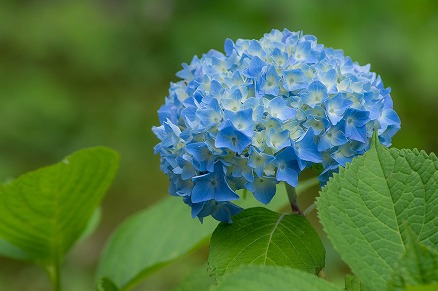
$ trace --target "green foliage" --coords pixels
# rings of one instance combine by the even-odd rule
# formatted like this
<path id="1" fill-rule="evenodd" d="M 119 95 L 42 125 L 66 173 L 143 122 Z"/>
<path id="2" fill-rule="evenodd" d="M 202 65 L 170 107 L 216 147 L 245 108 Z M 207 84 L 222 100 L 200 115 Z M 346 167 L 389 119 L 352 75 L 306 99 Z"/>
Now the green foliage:
<path id="1" fill-rule="evenodd" d="M 32 260 L 24 251 L 10 243 L 4 240 L 0 239 L 0 255 L 11 258 L 21 260 Z M 76 241 L 81 241 L 85 239 L 95 231 L 100 222 L 101 214 L 101 208 L 96 208 L 93 214 L 89 220 L 88 223 L 80 237 Z"/>
<path id="2" fill-rule="evenodd" d="M 330 283 L 311 274 L 297 269 L 279 266 L 253 266 L 243 266 L 238 268 L 231 273 L 225 276 L 219 284 L 211 289 L 217 291 L 233 291 L 237 290 L 242 291 L 274 291 L 288 291 L 292 290 L 309 291 L 331 291 L 340 290 Z"/>
<path id="3" fill-rule="evenodd" d="M 66 158 L 61 162 L 24 175 L 9 183 L 0 186 L 0 212 L 2 216 L 0 223 L 0 237 L 22 250 L 31 259 L 45 265 L 49 265 L 61 260 L 62 257 L 83 232 L 89 220 L 108 188 L 116 172 L 118 164 L 118 156 L 114 151 L 100 147 L 79 151 Z"/>
<path id="4" fill-rule="evenodd" d="M 280 214 L 261 207 L 247 209 L 233 217 L 234 224 L 220 223 L 213 233 L 210 246 L 209 266 L 215 276 L 220 277 L 243 265 L 255 264 L 260 265 L 270 265 L 287 266 L 304 270 L 316 274 L 325 266 L 325 250 L 316 232 L 303 216 L 292 214 Z"/>
<path id="5" fill-rule="evenodd" d="M 389 290 L 403 290 L 408 286 L 426 285 L 438 282 L 438 250 L 426 246 L 421 243 L 417 242 L 413 235 L 410 236 L 406 245 L 406 251 L 404 255 L 394 268 L 394 271 L 391 282 L 389 284 Z"/>
<path id="6" fill-rule="evenodd" d="M 408 150 L 388 149 L 379 144 L 378 140 L 374 137 L 370 150 L 363 156 L 356 159 L 344 169 L 341 169 L 339 175 L 335 175 L 323 189 L 317 203 L 320 219 L 330 239 L 345 261 L 365 285 L 373 290 L 384 290 L 394 271 L 394 267 L 402 257 L 405 252 L 408 234 L 403 225 L 409 226 L 421 244 L 432 247 L 438 245 L 438 234 L 436 213 L 438 213 L 438 159 L 434 154 L 428 155 L 417 150 Z"/>
<path id="7" fill-rule="evenodd" d="M 12 245 L 21 251 L 18 255 L 14 252 L 14 258 L 22 258 L 34 261 L 46 268 L 54 281 L 59 285 L 59 269 L 64 255 L 86 229 L 89 221 L 110 185 L 118 168 L 118 154 L 112 150 L 102 147 L 97 147 L 77 151 L 59 163 L 26 174 L 6 184 L 0 186 L 0 212 L 2 216 L 0 223 L 0 237 L 9 244 L 1 244 L 5 246 Z"/>
<path id="8" fill-rule="evenodd" d="M 175 203 L 175 197 L 167 197 L 166 199 L 143 211 L 136 214 L 121 224 L 112 235 L 108 242 L 100 260 L 97 273 L 97 279 L 108 277 L 121 289 L 127 288 L 159 268 L 164 266 L 195 249 L 208 239 L 217 224 L 213 219 L 205 219 L 203 224 L 191 217 L 188 207 L 182 203 Z"/>

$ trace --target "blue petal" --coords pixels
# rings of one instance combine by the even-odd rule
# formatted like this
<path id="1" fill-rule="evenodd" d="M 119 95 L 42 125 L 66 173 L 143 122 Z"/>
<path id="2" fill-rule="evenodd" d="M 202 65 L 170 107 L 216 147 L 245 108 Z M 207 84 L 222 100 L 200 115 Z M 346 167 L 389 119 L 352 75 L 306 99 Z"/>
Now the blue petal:
<path id="1" fill-rule="evenodd" d="M 269 164 L 270 162 L 274 160 L 274 157 L 270 155 L 264 153 L 260 153 L 252 147 L 251 147 L 249 151 L 249 161 L 248 165 L 253 168 L 257 175 L 262 176 L 265 169 Z"/>
<path id="2" fill-rule="evenodd" d="M 274 95 L 274 96 L 278 95 L 280 88 L 279 83 L 281 78 L 277 73 L 276 68 L 273 66 L 269 66 L 267 71 L 262 77 L 258 79 L 258 81 L 256 85 L 258 90 L 259 95 L 263 95 L 265 94 L 270 95 Z"/>
<path id="3" fill-rule="evenodd" d="M 256 78 L 262 71 L 263 67 L 267 65 L 267 64 L 258 57 L 256 56 L 252 58 L 249 65 L 249 68 L 244 71 L 243 74 L 245 76 L 249 78 Z"/>
<path id="4" fill-rule="evenodd" d="M 195 185 L 192 192 L 191 199 L 192 203 L 197 203 L 207 201 L 213 199 L 217 201 L 226 201 L 239 199 L 239 196 L 233 191 L 231 189 L 225 179 L 225 176 L 223 164 L 221 162 L 217 162 L 214 167 L 214 171 L 207 174 L 201 175 L 193 178 Z"/>
<path id="5" fill-rule="evenodd" d="M 314 107 L 318 104 L 322 103 L 328 98 L 327 89 L 325 85 L 318 81 L 313 81 L 309 86 L 307 90 L 302 92 L 301 93 L 300 95 L 304 104 L 306 104 L 313 108 Z"/>
<path id="6" fill-rule="evenodd" d="M 337 79 L 337 74 L 335 70 L 333 69 L 331 69 L 326 72 L 322 74 L 321 73 L 320 80 L 328 89 L 329 93 L 333 94 L 334 93 L 337 91 L 335 84 Z"/>
<path id="7" fill-rule="evenodd" d="M 279 181 L 284 181 L 293 187 L 297 187 L 298 183 L 298 176 L 300 172 L 297 172 L 294 168 L 289 165 L 287 165 L 283 168 L 282 169 L 280 164 L 277 170 L 276 179 Z M 297 168 L 298 168 L 298 164 L 296 163 L 297 164 Z"/>
<path id="8" fill-rule="evenodd" d="M 283 97 L 278 96 L 270 101 L 269 103 L 268 110 L 269 113 L 272 117 L 280 119 L 281 121 L 285 121 L 291 119 L 293 119 L 296 115 L 296 109 L 289 107 L 284 100 Z"/>
<path id="9" fill-rule="evenodd" d="M 272 199 L 275 194 L 276 190 L 276 180 L 272 178 L 262 177 L 256 177 L 253 182 L 249 183 L 246 184 L 246 188 L 253 193 L 254 197 L 259 201 L 264 204 L 268 204 Z"/>
<path id="10" fill-rule="evenodd" d="M 215 189 L 212 184 L 210 180 L 208 178 L 214 174 L 210 173 L 204 175 L 195 177 L 194 179 L 196 182 L 192 191 L 191 198 L 192 203 L 197 203 L 207 201 L 215 198 Z"/>
<path id="11" fill-rule="evenodd" d="M 224 43 L 224 51 L 225 51 L 227 56 L 230 56 L 232 54 L 234 47 L 234 43 L 231 39 L 227 38 Z"/>
<path id="12" fill-rule="evenodd" d="M 217 201 L 226 201 L 235 200 L 240 198 L 229 186 L 225 179 L 223 179 L 223 180 L 219 187 L 216 188 L 215 199 Z"/>
<path id="13" fill-rule="evenodd" d="M 232 176 L 235 177 L 243 177 L 248 181 L 253 181 L 254 177 L 253 170 L 248 164 L 249 160 L 247 157 L 241 157 L 233 160 L 234 163 L 232 171 Z"/>
<path id="14" fill-rule="evenodd" d="M 295 147 L 297 152 L 298 157 L 303 160 L 311 162 L 318 163 L 322 162 L 322 156 L 320 152 L 318 150 L 316 145 L 314 141 L 315 136 L 312 128 L 309 128 L 304 136 L 295 143 Z"/>
<path id="15" fill-rule="evenodd" d="M 284 67 L 288 65 L 288 56 L 286 52 L 282 52 L 279 48 L 275 48 L 270 55 L 271 59 L 280 67 Z"/>
<path id="16" fill-rule="evenodd" d="M 370 122 L 369 116 L 369 112 L 367 111 L 359 110 L 351 108 L 348 108 L 345 113 L 345 117 L 344 118 L 346 122 L 346 126 L 352 126 L 361 127 L 365 125 L 369 120 Z"/>
<path id="17" fill-rule="evenodd" d="M 255 40 L 251 40 L 248 48 L 247 51 L 249 54 L 254 55 L 260 57 L 264 54 L 263 48 L 261 46 L 259 42 Z"/>
<path id="18" fill-rule="evenodd" d="M 388 126 L 395 125 L 400 125 L 400 119 L 395 111 L 391 109 L 385 109 L 381 114 L 381 115 L 378 119 L 381 129 L 382 132 L 386 130 Z"/>
<path id="19" fill-rule="evenodd" d="M 213 171 L 214 167 L 214 163 L 215 157 L 211 151 L 208 147 L 204 142 L 199 142 L 195 143 L 191 143 L 186 145 L 186 148 L 187 152 L 193 156 L 195 170 L 196 169 L 199 171 L 209 171 L 209 172 Z"/>
<path id="20" fill-rule="evenodd" d="M 298 176 L 301 171 L 298 161 L 298 158 L 295 151 L 294 147 L 291 146 L 286 148 L 278 154 L 277 154 L 275 158 L 274 163 L 277 167 L 277 171 L 276 178 L 279 181 L 286 181 L 290 185 L 294 187 L 298 186 Z"/>
<path id="21" fill-rule="evenodd" d="M 392 125 L 388 126 L 386 130 L 384 132 L 380 133 L 379 134 L 379 139 L 382 144 L 386 146 L 390 146 L 391 144 L 391 140 L 395 133 L 400 129 L 400 125 L 398 124 L 396 125 Z"/>
<path id="22" fill-rule="evenodd" d="M 367 133 L 366 126 L 356 127 L 353 125 L 349 125 L 348 122 L 345 128 L 345 136 L 353 140 L 355 140 L 361 142 L 366 142 L 367 137 Z"/>
<path id="23" fill-rule="evenodd" d="M 324 151 L 330 148 L 337 146 L 339 146 L 346 143 L 347 141 L 343 132 L 344 126 L 344 122 L 340 122 L 342 123 L 339 123 L 335 126 L 330 128 L 322 135 L 320 137 L 318 144 L 318 151 Z"/>
<path id="24" fill-rule="evenodd" d="M 338 94 L 332 98 L 325 101 L 324 103 L 326 107 L 327 113 L 326 113 L 329 119 L 333 125 L 336 125 L 343 117 L 344 111 L 354 103 L 351 100 L 345 99 L 342 94 Z"/>
<path id="25" fill-rule="evenodd" d="M 324 118 L 314 117 L 310 115 L 311 116 L 308 116 L 306 121 L 303 125 L 308 128 L 312 128 L 314 132 L 315 135 L 319 135 L 321 132 L 325 132 L 327 127 L 329 127 L 329 123 L 327 119 Z"/>
<path id="26" fill-rule="evenodd" d="M 283 80 L 282 84 L 285 89 L 289 91 L 291 91 L 300 90 L 308 87 L 307 79 L 304 74 L 304 72 L 300 69 L 290 69 L 292 70 L 287 70 L 283 71 Z"/>
<path id="27" fill-rule="evenodd" d="M 307 41 L 303 41 L 303 42 L 298 43 L 295 50 L 294 57 L 297 61 L 302 61 L 308 63 L 314 63 L 316 60 L 317 59 L 312 56 L 312 52 L 311 43 Z"/>
<path id="28" fill-rule="evenodd" d="M 244 209 L 232 203 L 228 202 L 222 202 L 224 203 L 219 203 L 216 210 L 212 215 L 214 218 L 220 221 L 231 223 L 233 222 L 231 218 L 231 216 L 233 216 L 239 213 Z"/>
<path id="29" fill-rule="evenodd" d="M 235 112 L 227 110 L 224 111 L 225 120 L 230 120 L 233 125 L 236 129 L 242 132 L 249 137 L 251 137 L 254 133 L 254 122 L 252 118 L 252 114 L 253 112 L 252 108 L 247 108 L 249 109 L 246 109 Z M 219 130 L 220 130 L 224 127 L 220 125 Z"/>
<path id="30" fill-rule="evenodd" d="M 220 122 L 222 119 L 222 111 L 218 102 L 217 99 L 212 99 L 206 109 L 199 109 L 196 111 L 196 115 L 204 126 L 209 127 L 213 126 Z"/>
<path id="31" fill-rule="evenodd" d="M 288 130 L 284 130 L 280 132 L 276 132 L 275 130 L 271 128 L 270 133 L 266 141 L 266 145 L 267 145 L 276 152 L 277 152 L 286 147 L 291 145 L 291 141 L 289 137 L 289 132 Z"/>
<path id="32" fill-rule="evenodd" d="M 338 163 L 344 167 L 346 167 L 345 166 L 347 162 L 351 162 L 355 154 L 354 151 L 353 152 L 348 144 L 347 144 L 338 148 L 338 150 L 333 153 L 332 154 L 333 159 L 337 161 Z"/>
<path id="33" fill-rule="evenodd" d="M 338 172 L 339 170 L 339 165 L 333 165 L 333 166 L 326 168 L 318 177 L 319 182 L 320 180 L 320 187 L 322 187 L 328 182 L 329 178 L 333 176 L 333 174 Z"/>
<path id="34" fill-rule="evenodd" d="M 216 137 L 215 143 L 215 147 L 220 148 L 227 148 L 239 154 L 241 154 L 245 148 L 251 144 L 251 138 L 246 135 L 242 132 L 236 129 L 231 122 L 232 121 L 227 121 L 225 127 L 220 130 Z"/>

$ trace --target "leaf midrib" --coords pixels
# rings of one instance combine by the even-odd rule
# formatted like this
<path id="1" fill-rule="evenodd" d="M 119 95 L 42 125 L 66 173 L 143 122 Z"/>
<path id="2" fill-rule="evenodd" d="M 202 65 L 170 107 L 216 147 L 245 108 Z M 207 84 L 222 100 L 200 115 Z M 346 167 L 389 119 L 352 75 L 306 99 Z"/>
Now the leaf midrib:
<path id="1" fill-rule="evenodd" d="M 390 185 L 389 185 L 387 177 L 381 161 L 383 158 L 381 154 L 378 150 L 377 144 L 374 145 L 374 150 L 376 151 L 377 159 L 377 160 L 379 164 L 379 169 L 381 170 L 382 176 L 383 177 L 386 184 L 388 193 L 392 203 L 392 208 L 397 226 L 397 228 L 401 243 L 402 247 L 406 250 L 401 232 L 400 225 L 395 207 L 395 201 L 394 201 Z M 388 154 L 392 157 L 388 149 L 384 148 L 383 147 L 382 151 L 387 151 Z M 394 163 L 393 167 L 394 167 L 396 159 L 394 159 Z"/>
<path id="2" fill-rule="evenodd" d="M 50 240 L 53 257 L 53 261 L 51 263 L 55 266 L 61 263 L 60 259 L 62 256 L 60 249 L 62 244 L 59 230 L 61 222 L 59 216 L 61 208 L 60 202 L 62 194 L 61 185 L 59 182 L 59 177 L 63 175 L 61 175 L 60 171 L 56 171 L 57 177 L 55 186 L 53 190 L 54 193 L 52 207 L 53 207 L 52 232 L 51 240 Z M 67 172 L 71 161 L 65 160 L 69 162 L 64 164 L 68 166 L 64 168 Z M 69 175 L 69 179 L 72 177 Z"/>
<path id="3" fill-rule="evenodd" d="M 280 215 L 271 232 L 268 240 L 266 249 L 265 253 L 264 264 L 266 264 L 266 262 L 268 255 L 269 250 L 272 240 L 273 235 L 279 224 L 283 218 L 286 214 L 285 213 Z"/>

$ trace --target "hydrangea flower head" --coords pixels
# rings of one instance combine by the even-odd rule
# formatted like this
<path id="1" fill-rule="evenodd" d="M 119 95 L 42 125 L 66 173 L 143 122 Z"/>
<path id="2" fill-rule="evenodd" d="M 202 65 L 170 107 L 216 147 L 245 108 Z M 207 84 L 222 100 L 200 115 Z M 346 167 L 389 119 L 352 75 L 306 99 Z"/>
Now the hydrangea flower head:
<path id="1" fill-rule="evenodd" d="M 239 39 L 235 42 L 229 39 L 225 41 L 225 54 L 212 49 L 200 58 L 195 56 L 190 64 L 183 64 L 183 69 L 176 74 L 182 80 L 171 84 L 165 103 L 158 111 L 161 126 L 153 127 L 153 131 L 160 140 L 154 150 L 161 155 L 161 168 L 170 178 L 170 194 L 181 197 L 192 209 L 192 216 L 201 219 L 210 215 L 220 221 L 231 222 L 231 217 L 242 209 L 231 202 L 240 198 L 235 192 L 240 189 L 248 189 L 260 203 L 268 204 L 275 194 L 276 184 L 282 181 L 296 188 L 300 172 L 314 164 L 321 164 L 324 169 L 319 178 L 323 184 L 338 168 L 369 149 L 373 131 L 377 130 L 381 143 L 389 147 L 392 136 L 400 129 L 400 119 L 394 110 L 389 88 L 384 88 L 381 77 L 370 71 L 370 66 L 361 66 L 344 55 L 342 51 L 323 47 L 314 36 L 286 30 L 275 30 L 258 40 Z"/>

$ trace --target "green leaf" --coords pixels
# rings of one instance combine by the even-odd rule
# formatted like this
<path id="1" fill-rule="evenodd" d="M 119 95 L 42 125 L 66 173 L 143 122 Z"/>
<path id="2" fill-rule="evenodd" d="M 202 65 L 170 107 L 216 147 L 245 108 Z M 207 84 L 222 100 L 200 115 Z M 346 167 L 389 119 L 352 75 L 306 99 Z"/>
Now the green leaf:
<path id="1" fill-rule="evenodd" d="M 208 242 L 209 237 L 218 223 L 209 217 L 205 219 L 203 224 L 191 217 L 189 207 L 174 197 L 169 197 L 149 208 L 134 215 L 122 223 L 111 236 L 100 259 L 96 278 L 108 277 L 121 289 L 131 287 L 139 281 L 159 268 L 168 264 Z"/>
<path id="2" fill-rule="evenodd" d="M 211 290 L 218 291 L 233 291 L 237 290 L 242 291 L 288 291 L 292 290 L 309 291 L 340 291 L 337 287 L 330 283 L 311 274 L 301 270 L 278 266 L 256 266 L 242 266 L 235 270 L 231 273 L 223 277 L 223 279 L 217 286 L 212 288 Z"/>
<path id="3" fill-rule="evenodd" d="M 183 291 L 204 290 L 209 290 L 209 287 L 215 284 L 215 279 L 209 275 L 207 263 L 195 269 L 186 277 L 180 283 L 173 291 Z"/>
<path id="4" fill-rule="evenodd" d="M 19 260 L 31 260 L 31 258 L 23 251 L 19 248 L 15 246 L 4 240 L 0 239 L 0 255 L 11 258 Z M 96 229 L 100 221 L 101 215 L 101 209 L 97 208 L 88 222 L 87 226 L 77 241 L 81 241 L 85 239 L 93 233 Z"/>
<path id="5" fill-rule="evenodd" d="M 209 259 L 209 265 L 216 277 L 220 277 L 232 271 L 241 265 L 247 265 L 251 264 L 287 266 L 304 270 L 313 273 L 318 273 L 325 265 L 325 250 L 316 232 L 303 216 L 292 214 L 280 214 L 261 207 L 257 208 L 250 208 L 233 217 L 234 224 L 220 223 L 213 233 L 211 240 Z"/>
<path id="6" fill-rule="evenodd" d="M 358 277 L 353 275 L 347 274 L 345 277 L 345 289 L 348 291 L 368 291 L 368 288 L 366 288 Z"/>
<path id="7" fill-rule="evenodd" d="M 4 240 L 18 248 L 30 259 L 52 269 L 59 265 L 63 256 L 84 231 L 90 218 L 109 187 L 118 167 L 118 154 L 112 150 L 101 147 L 97 147 L 77 151 L 59 163 L 26 174 L 7 184 L 0 186 L 0 237 Z"/>
<path id="8" fill-rule="evenodd" d="M 405 222 L 418 237 L 419 241 L 428 246 L 433 246 L 438 244 L 438 185 L 438 159 L 434 154 L 428 155 L 422 151 L 414 150 L 387 149 L 379 143 L 375 135 L 370 150 L 362 156 L 355 159 L 331 179 L 323 189 L 317 202 L 320 219 L 329 238 L 344 260 L 361 280 L 365 284 L 372 290 L 384 290 L 393 272 L 393 267 L 401 258 L 405 252 L 406 234 L 402 227 Z"/>
<path id="9" fill-rule="evenodd" d="M 93 214 L 89 220 L 86 227 L 78 240 L 79 241 L 85 240 L 87 238 L 94 233 L 97 228 L 98 227 L 101 220 L 102 212 L 100 207 L 99 207 L 94 210 Z"/>
<path id="10" fill-rule="evenodd" d="M 101 278 L 98 283 L 97 286 L 96 290 L 99 291 L 119 291 L 119 288 L 109 279 L 105 277 L 103 278 Z"/>
<path id="11" fill-rule="evenodd" d="M 426 285 L 432 283 L 438 282 L 438 250 L 426 246 L 418 242 L 412 237 L 410 237 L 406 246 L 406 253 L 395 267 L 392 281 L 389 284 L 389 290 L 404 290 L 407 286 Z"/>

